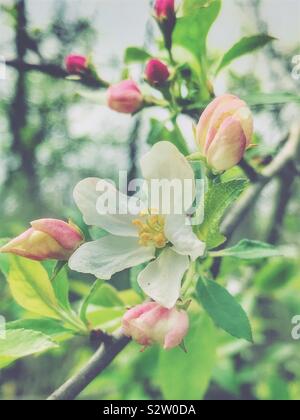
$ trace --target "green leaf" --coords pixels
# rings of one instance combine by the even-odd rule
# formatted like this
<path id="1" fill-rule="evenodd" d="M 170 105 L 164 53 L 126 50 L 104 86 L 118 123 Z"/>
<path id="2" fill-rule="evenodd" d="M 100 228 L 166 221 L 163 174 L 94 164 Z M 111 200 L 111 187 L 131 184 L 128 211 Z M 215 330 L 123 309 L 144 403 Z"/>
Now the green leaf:
<path id="1" fill-rule="evenodd" d="M 263 242 L 248 240 L 246 239 L 241 241 L 235 246 L 231 248 L 226 249 L 211 253 L 212 256 L 223 257 L 232 257 L 240 259 L 248 260 L 266 258 L 280 256 L 282 256 L 282 252 L 277 248 L 272 245 Z"/>
<path id="2" fill-rule="evenodd" d="M 94 330 L 101 330 L 109 334 L 111 334 L 121 327 L 121 320 L 125 312 L 125 308 L 112 307 L 108 308 L 102 307 L 90 306 L 86 316 L 89 323 Z"/>
<path id="3" fill-rule="evenodd" d="M 58 339 L 61 336 L 68 334 L 74 334 L 74 331 L 66 328 L 60 323 L 54 320 L 50 319 L 23 319 L 11 322 L 6 324 L 6 329 L 11 330 L 22 329 L 36 331 L 42 333 L 52 338 Z"/>
<path id="4" fill-rule="evenodd" d="M 255 93 L 250 93 L 246 95 L 241 95 L 241 99 L 242 99 L 252 108 L 263 107 L 283 104 L 294 103 L 300 104 L 300 95 L 288 92 L 267 93 L 261 92 Z M 203 109 L 208 105 L 210 101 L 203 101 L 199 102 L 191 104 L 193 105 L 186 107 L 191 111 Z"/>
<path id="5" fill-rule="evenodd" d="M 221 8 L 221 1 L 217 0 L 213 0 L 208 3 L 206 0 L 184 0 L 183 10 L 184 16 L 178 19 L 173 36 L 173 43 L 184 47 L 195 55 L 199 60 L 201 56 L 206 54 L 206 44 L 207 36 L 212 25 L 218 16 Z"/>
<path id="6" fill-rule="evenodd" d="M 163 139 L 163 140 L 172 142 L 178 149 L 182 154 L 186 155 L 190 154 L 184 138 L 177 124 L 175 124 L 172 130 L 167 129 L 164 123 L 155 119 L 151 119 L 150 124 L 151 122 L 151 127 L 147 139 L 147 143 L 152 146 Z"/>
<path id="7" fill-rule="evenodd" d="M 99 280 L 97 279 L 94 283 L 88 294 L 84 300 L 83 301 L 80 310 L 80 318 L 86 325 L 88 322 L 86 315 L 88 307 L 92 299 L 98 290 L 99 289 L 103 286 L 104 282 L 105 281 Z"/>
<path id="8" fill-rule="evenodd" d="M 151 56 L 147 51 L 146 52 L 143 48 L 135 47 L 128 47 L 125 52 L 125 56 L 124 60 L 126 64 L 129 64 L 135 62 L 144 62 L 152 57 Z"/>
<path id="9" fill-rule="evenodd" d="M 202 278 L 200 278 L 197 285 L 197 291 L 200 302 L 217 326 L 223 329 L 228 333 L 235 337 L 244 339 L 248 341 L 253 342 L 252 330 L 248 318 L 246 314 L 238 302 L 231 296 L 227 290 L 214 281 L 212 281 Z"/>
<path id="10" fill-rule="evenodd" d="M 278 258 L 279 259 L 272 260 L 267 264 L 262 267 L 256 274 L 253 281 L 255 285 L 260 291 L 269 293 L 285 286 L 291 281 L 298 272 L 298 268 L 297 263 L 293 260 Z"/>
<path id="11" fill-rule="evenodd" d="M 244 179 L 236 179 L 223 183 L 213 184 L 208 191 L 205 198 L 205 215 L 203 224 L 199 227 L 198 234 L 200 239 L 207 243 L 207 249 L 212 249 L 222 244 L 226 239 L 220 232 L 220 224 L 223 216 L 228 207 L 241 195 L 248 183 L 248 181 Z"/>
<path id="12" fill-rule="evenodd" d="M 131 288 L 142 298 L 144 298 L 144 294 L 142 290 L 139 285 L 137 280 L 139 275 L 144 268 L 145 270 L 146 264 L 142 264 L 131 268 L 130 273 L 130 278 L 129 276 L 130 284 Z"/>
<path id="13" fill-rule="evenodd" d="M 65 261 L 57 261 L 54 265 L 52 269 L 51 278 L 51 280 L 55 278 L 67 264 L 67 262 Z"/>
<path id="14" fill-rule="evenodd" d="M 119 296 L 122 301 L 126 307 L 134 306 L 139 304 L 143 302 L 143 300 L 141 296 L 136 291 L 131 289 L 127 289 L 119 292 Z"/>
<path id="15" fill-rule="evenodd" d="M 207 36 L 212 25 L 217 18 L 221 9 L 221 0 L 213 0 L 209 1 L 205 0 L 185 0 L 183 6 L 184 17 L 178 18 L 173 36 L 173 43 L 176 48 L 176 45 L 184 48 L 192 53 L 197 59 L 201 67 L 202 83 L 203 90 L 207 88 L 204 84 L 206 84 L 206 67 L 207 63 L 206 54 L 207 47 L 206 46 Z"/>
<path id="16" fill-rule="evenodd" d="M 0 270 L 3 274 L 6 278 L 7 277 L 9 270 L 9 258 L 8 254 L 4 254 L 0 253 Z M 8 238 L 1 238 L 0 241 L 0 248 L 9 242 L 11 240 Z"/>
<path id="17" fill-rule="evenodd" d="M 12 295 L 18 304 L 29 311 L 45 317 L 60 319 L 60 317 L 57 312 L 59 308 L 58 302 L 53 288 L 48 276 L 47 272 L 39 262 L 33 261 L 20 257 L 11 256 L 11 264 L 8 277 L 8 281 Z"/>
<path id="18" fill-rule="evenodd" d="M 80 311 L 80 318 L 87 324 L 89 320 L 87 314 L 89 306 L 92 305 L 99 307 L 108 308 L 123 308 L 125 305 L 118 292 L 115 288 L 103 281 L 98 279 L 95 282 L 89 292 L 89 293 L 82 303 Z"/>
<path id="19" fill-rule="evenodd" d="M 69 300 L 69 281 L 66 267 L 62 269 L 60 269 L 58 273 L 57 273 L 52 281 L 52 284 L 54 289 L 55 295 L 60 305 L 69 312 L 73 310 L 72 309 Z"/>
<path id="20" fill-rule="evenodd" d="M 123 302 L 119 296 L 118 291 L 112 286 L 104 282 L 101 286 L 101 287 L 97 289 L 90 299 L 90 303 L 98 306 L 109 307 L 123 307 L 124 303 Z"/>
<path id="21" fill-rule="evenodd" d="M 259 34 L 243 38 L 234 45 L 225 53 L 217 70 L 217 74 L 221 70 L 227 66 L 234 60 L 242 56 L 252 52 L 258 49 L 263 47 L 269 43 L 275 40 L 275 38 L 270 36 L 267 34 Z"/>
<path id="22" fill-rule="evenodd" d="M 300 103 L 300 95 L 288 92 L 266 93 L 260 92 L 258 93 L 254 93 L 242 96 L 242 98 L 246 101 L 249 106 L 254 107 L 272 105 L 291 103 Z"/>
<path id="23" fill-rule="evenodd" d="M 165 399 L 170 400 L 196 400 L 203 399 L 209 384 L 216 359 L 216 347 L 217 343 L 216 336 L 216 330 L 213 324 L 207 315 L 203 313 L 192 314 L 189 332 L 185 340 L 185 345 L 188 353 L 184 353 L 179 347 L 168 351 L 161 350 L 158 369 L 158 382 Z"/>
<path id="24" fill-rule="evenodd" d="M 17 359 L 48 350 L 52 348 L 56 348 L 58 345 L 47 336 L 39 332 L 30 330 L 20 329 L 16 330 L 7 330 L 6 334 L 6 338 L 0 341 L 0 368 L 7 366 Z"/>

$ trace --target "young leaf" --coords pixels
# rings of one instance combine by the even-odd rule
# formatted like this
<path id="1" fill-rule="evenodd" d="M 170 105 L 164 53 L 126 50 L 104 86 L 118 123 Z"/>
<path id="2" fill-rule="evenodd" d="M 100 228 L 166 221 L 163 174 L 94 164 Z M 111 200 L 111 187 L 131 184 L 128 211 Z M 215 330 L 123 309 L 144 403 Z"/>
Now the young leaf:
<path id="1" fill-rule="evenodd" d="M 225 53 L 217 70 L 217 74 L 224 68 L 229 65 L 232 61 L 242 56 L 252 52 L 258 49 L 263 47 L 269 43 L 275 40 L 275 38 L 270 36 L 267 34 L 259 34 L 252 36 L 243 38 L 239 41 Z"/>
<path id="2" fill-rule="evenodd" d="M 205 201 L 205 215 L 203 223 L 198 230 L 199 238 L 205 242 L 206 242 L 208 249 L 212 249 L 222 244 L 226 239 L 220 232 L 220 224 L 223 216 L 228 207 L 237 199 L 244 190 L 249 181 L 242 179 L 236 179 L 226 182 L 213 185 L 206 194 Z"/>
<path id="3" fill-rule="evenodd" d="M 63 268 L 59 270 L 59 271 L 55 276 L 52 281 L 52 284 L 54 289 L 55 295 L 59 303 L 64 309 L 68 311 L 68 312 L 72 310 L 71 307 L 69 300 L 69 281 L 66 268 Z"/>
<path id="4" fill-rule="evenodd" d="M 20 358 L 45 351 L 57 347 L 57 344 L 53 341 L 47 336 L 39 332 L 30 330 L 20 329 L 15 330 L 6 330 L 6 339 L 1 340 L 0 353 L 0 368 L 7 366 L 16 360 Z"/>
<path id="5" fill-rule="evenodd" d="M 180 347 L 167 351 L 161 350 L 159 362 L 158 379 L 165 399 L 191 400 L 193 399 L 198 400 L 203 398 L 208 387 L 216 359 L 216 347 L 217 343 L 216 336 L 216 330 L 213 324 L 209 318 L 205 313 L 200 314 L 192 314 L 190 321 L 190 328 L 187 336 L 184 341 L 187 352 L 186 354 Z"/>
<path id="6" fill-rule="evenodd" d="M 12 295 L 19 305 L 31 312 L 35 313 L 41 316 L 57 319 L 61 319 L 57 313 L 59 306 L 55 293 L 46 271 L 39 262 L 33 261 L 20 257 L 11 256 L 11 264 L 8 277 L 8 281 Z"/>
<path id="7" fill-rule="evenodd" d="M 233 296 L 230 295 L 228 291 L 217 283 L 203 278 L 200 278 L 197 285 L 197 291 L 200 302 L 217 326 L 223 329 L 228 333 L 235 337 L 244 339 L 248 341 L 253 342 L 252 330 L 247 316 L 243 309 Z"/>
<path id="8" fill-rule="evenodd" d="M 217 18 L 221 8 L 221 0 L 213 0 L 209 1 L 205 0 L 185 0 L 183 6 L 184 17 L 178 18 L 173 37 L 174 44 L 182 46 L 193 53 L 200 61 L 205 60 L 206 52 L 206 44 L 207 36 L 212 25 Z"/>
<path id="9" fill-rule="evenodd" d="M 65 327 L 60 323 L 54 320 L 50 319 L 21 319 L 16 321 L 10 322 L 6 324 L 6 330 L 12 330 L 21 329 L 30 330 L 42 333 L 56 340 L 65 335 L 73 335 L 75 332 Z"/>
<path id="10" fill-rule="evenodd" d="M 125 54 L 125 58 L 124 60 L 126 64 L 129 64 L 135 62 L 144 62 L 152 57 L 151 56 L 151 55 L 146 51 L 142 48 L 134 47 L 130 47 L 126 49 Z"/>
<path id="11" fill-rule="evenodd" d="M 82 321 L 86 324 L 88 324 L 88 317 L 87 313 L 88 311 L 89 305 L 93 305 L 97 307 L 106 308 L 123 308 L 125 305 L 116 289 L 102 280 L 97 279 L 93 285 L 89 292 L 87 296 L 83 301 L 80 311 L 80 317 Z"/>
<path id="12" fill-rule="evenodd" d="M 147 139 L 147 143 L 152 146 L 162 139 L 172 142 L 179 150 L 183 154 L 185 155 L 190 154 L 184 138 L 178 126 L 175 125 L 173 130 L 169 130 L 162 122 L 155 119 L 151 119 L 151 127 Z"/>
<path id="13" fill-rule="evenodd" d="M 92 299 L 98 290 L 103 286 L 104 282 L 105 281 L 99 280 L 97 279 L 94 283 L 88 294 L 84 300 L 83 301 L 80 310 L 80 318 L 86 325 L 88 322 L 86 315 L 88 307 Z"/>
<path id="14" fill-rule="evenodd" d="M 90 300 L 90 303 L 98 306 L 109 307 L 123 307 L 124 305 L 123 301 L 121 299 L 118 294 L 118 291 L 112 286 L 104 282 L 100 288 L 96 290 Z"/>
<path id="15" fill-rule="evenodd" d="M 119 294 L 120 299 L 121 299 L 126 307 L 129 307 L 137 305 L 143 302 L 143 300 L 140 294 L 138 294 L 135 290 L 129 289 L 125 289 L 127 290 L 120 291 Z"/>
<path id="16" fill-rule="evenodd" d="M 272 245 L 263 242 L 248 240 L 246 239 L 241 241 L 235 246 L 231 248 L 226 249 L 211 253 L 212 256 L 223 257 L 231 257 L 248 260 L 255 259 L 267 258 L 271 257 L 282 256 L 282 252 L 277 248 Z"/>
<path id="17" fill-rule="evenodd" d="M 86 316 L 89 323 L 94 330 L 101 330 L 109 334 L 114 332 L 121 327 L 121 320 L 125 312 L 125 308 L 111 307 L 112 308 L 98 307 L 95 306 L 90 308 Z"/>

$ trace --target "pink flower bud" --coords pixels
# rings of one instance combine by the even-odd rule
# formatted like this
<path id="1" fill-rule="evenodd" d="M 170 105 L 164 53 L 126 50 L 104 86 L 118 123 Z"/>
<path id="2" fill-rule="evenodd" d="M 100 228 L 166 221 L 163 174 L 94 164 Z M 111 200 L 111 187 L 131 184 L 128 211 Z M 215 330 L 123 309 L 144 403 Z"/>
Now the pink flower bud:
<path id="1" fill-rule="evenodd" d="M 158 20 L 162 21 L 165 20 L 174 19 L 175 15 L 175 0 L 156 0 L 154 6 L 155 14 Z"/>
<path id="2" fill-rule="evenodd" d="M 130 80 L 125 80 L 117 84 L 112 86 L 108 89 L 107 96 L 108 106 L 112 109 L 118 112 L 131 114 L 136 112 L 142 107 L 143 103 L 143 96 L 138 86 L 134 81 Z"/>
<path id="3" fill-rule="evenodd" d="M 215 99 L 206 109 L 201 116 L 200 120 L 197 127 L 197 140 L 200 150 L 207 159 L 208 165 L 218 171 L 223 171 L 229 169 L 239 163 L 243 157 L 246 149 L 250 146 L 253 133 L 253 118 L 250 110 L 245 102 L 233 95 L 226 94 Z"/>
<path id="4" fill-rule="evenodd" d="M 145 76 L 148 82 L 152 85 L 157 86 L 161 86 L 167 81 L 170 76 L 170 73 L 168 68 L 164 63 L 157 59 L 151 59 L 147 64 L 145 71 Z"/>
<path id="5" fill-rule="evenodd" d="M 77 55 L 70 55 L 66 57 L 65 62 L 66 68 L 68 72 L 68 73 L 72 74 L 79 75 L 85 72 L 88 68 L 88 61 L 86 57 L 85 56 Z"/>
<path id="6" fill-rule="evenodd" d="M 10 253 L 34 260 L 42 261 L 47 259 L 68 260 L 69 258 L 79 246 L 83 243 L 84 239 L 83 235 L 75 225 L 60 220 L 52 219 L 42 219 L 31 222 L 31 228 L 29 229 L 0 249 L 0 252 L 5 253 Z"/>
<path id="7" fill-rule="evenodd" d="M 144 346 L 149 346 L 155 343 L 160 344 L 163 348 L 167 350 L 177 346 L 180 344 L 187 333 L 189 326 L 189 321 L 187 313 L 185 311 L 174 308 L 170 309 L 165 308 L 155 302 L 148 302 L 137 306 L 127 311 L 122 320 L 122 327 L 124 335 L 131 337 L 140 344 Z"/>

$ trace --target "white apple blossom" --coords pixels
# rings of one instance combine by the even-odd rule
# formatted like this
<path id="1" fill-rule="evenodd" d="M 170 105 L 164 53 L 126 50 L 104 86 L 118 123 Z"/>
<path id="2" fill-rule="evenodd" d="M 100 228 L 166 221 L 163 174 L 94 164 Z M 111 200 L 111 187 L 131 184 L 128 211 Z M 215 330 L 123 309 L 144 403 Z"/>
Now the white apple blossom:
<path id="1" fill-rule="evenodd" d="M 205 254 L 205 244 L 198 239 L 190 225 L 186 223 L 186 214 L 176 214 L 162 215 L 151 211 L 139 213 L 130 202 L 128 215 L 118 211 L 114 214 L 99 212 L 97 203 L 104 185 L 108 190 L 113 191 L 112 185 L 107 182 L 97 178 L 89 178 L 80 182 L 75 188 L 74 197 L 77 205 L 82 213 L 86 224 L 100 227 L 109 233 L 108 235 L 95 241 L 84 244 L 73 254 L 69 262 L 70 268 L 79 272 L 92 274 L 101 279 L 108 280 L 116 273 L 134 266 L 151 261 L 139 275 L 138 282 L 145 294 L 166 308 L 172 308 L 176 303 L 180 295 L 182 279 L 190 264 L 190 260 L 194 260 Z M 164 141 L 156 144 L 140 161 L 143 178 L 148 182 L 153 179 L 164 180 L 179 180 L 183 183 L 187 180 L 191 180 L 195 184 L 194 173 L 189 163 L 173 144 Z M 120 198 L 117 210 L 129 204 L 130 198 L 120 193 Z M 184 205 L 186 211 L 191 206 L 191 202 Z"/>

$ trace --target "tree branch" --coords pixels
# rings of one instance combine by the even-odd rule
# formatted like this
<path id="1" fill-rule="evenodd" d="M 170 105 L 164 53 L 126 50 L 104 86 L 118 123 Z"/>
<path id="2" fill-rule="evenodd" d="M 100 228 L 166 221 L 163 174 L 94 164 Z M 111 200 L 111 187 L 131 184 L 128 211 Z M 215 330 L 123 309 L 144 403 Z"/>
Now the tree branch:
<path id="1" fill-rule="evenodd" d="M 279 241 L 281 234 L 282 227 L 284 223 L 286 213 L 292 197 L 294 184 L 296 173 L 293 168 L 288 167 L 283 172 L 282 178 L 279 181 L 278 190 L 276 194 L 276 202 L 274 208 L 274 212 L 270 226 L 270 230 L 268 236 L 267 242 L 275 245 Z"/>
<path id="2" fill-rule="evenodd" d="M 73 400 L 105 369 L 126 346 L 130 341 L 130 339 L 126 337 L 122 336 L 109 344 L 103 344 L 84 367 L 75 375 L 71 378 L 51 395 L 47 400 Z"/>
<path id="3" fill-rule="evenodd" d="M 246 158 L 243 158 L 239 165 L 244 172 L 247 176 L 251 182 L 255 183 L 259 181 L 261 177 L 261 174 L 258 173 L 245 159 Z"/>
<path id="4" fill-rule="evenodd" d="M 58 65 L 50 63 L 34 64 L 28 63 L 18 59 L 14 59 L 6 61 L 6 65 L 16 69 L 16 70 L 25 72 L 29 71 L 33 71 L 42 73 L 55 78 L 61 79 L 65 79 L 69 75 L 67 71 L 63 68 Z M 104 82 L 95 78 L 88 74 L 86 75 L 82 75 L 78 82 L 88 87 L 93 88 L 104 88 Z"/>
<path id="5" fill-rule="evenodd" d="M 275 177 L 281 175 L 283 170 L 292 164 L 294 167 L 294 162 L 299 157 L 300 151 L 300 125 L 296 123 L 292 127 L 289 138 L 282 150 L 266 168 L 262 172 L 262 177 L 259 182 L 249 187 L 236 206 L 233 207 L 224 222 L 222 228 L 222 232 L 227 236 L 228 240 L 255 204 L 260 194 L 268 183 Z"/>

